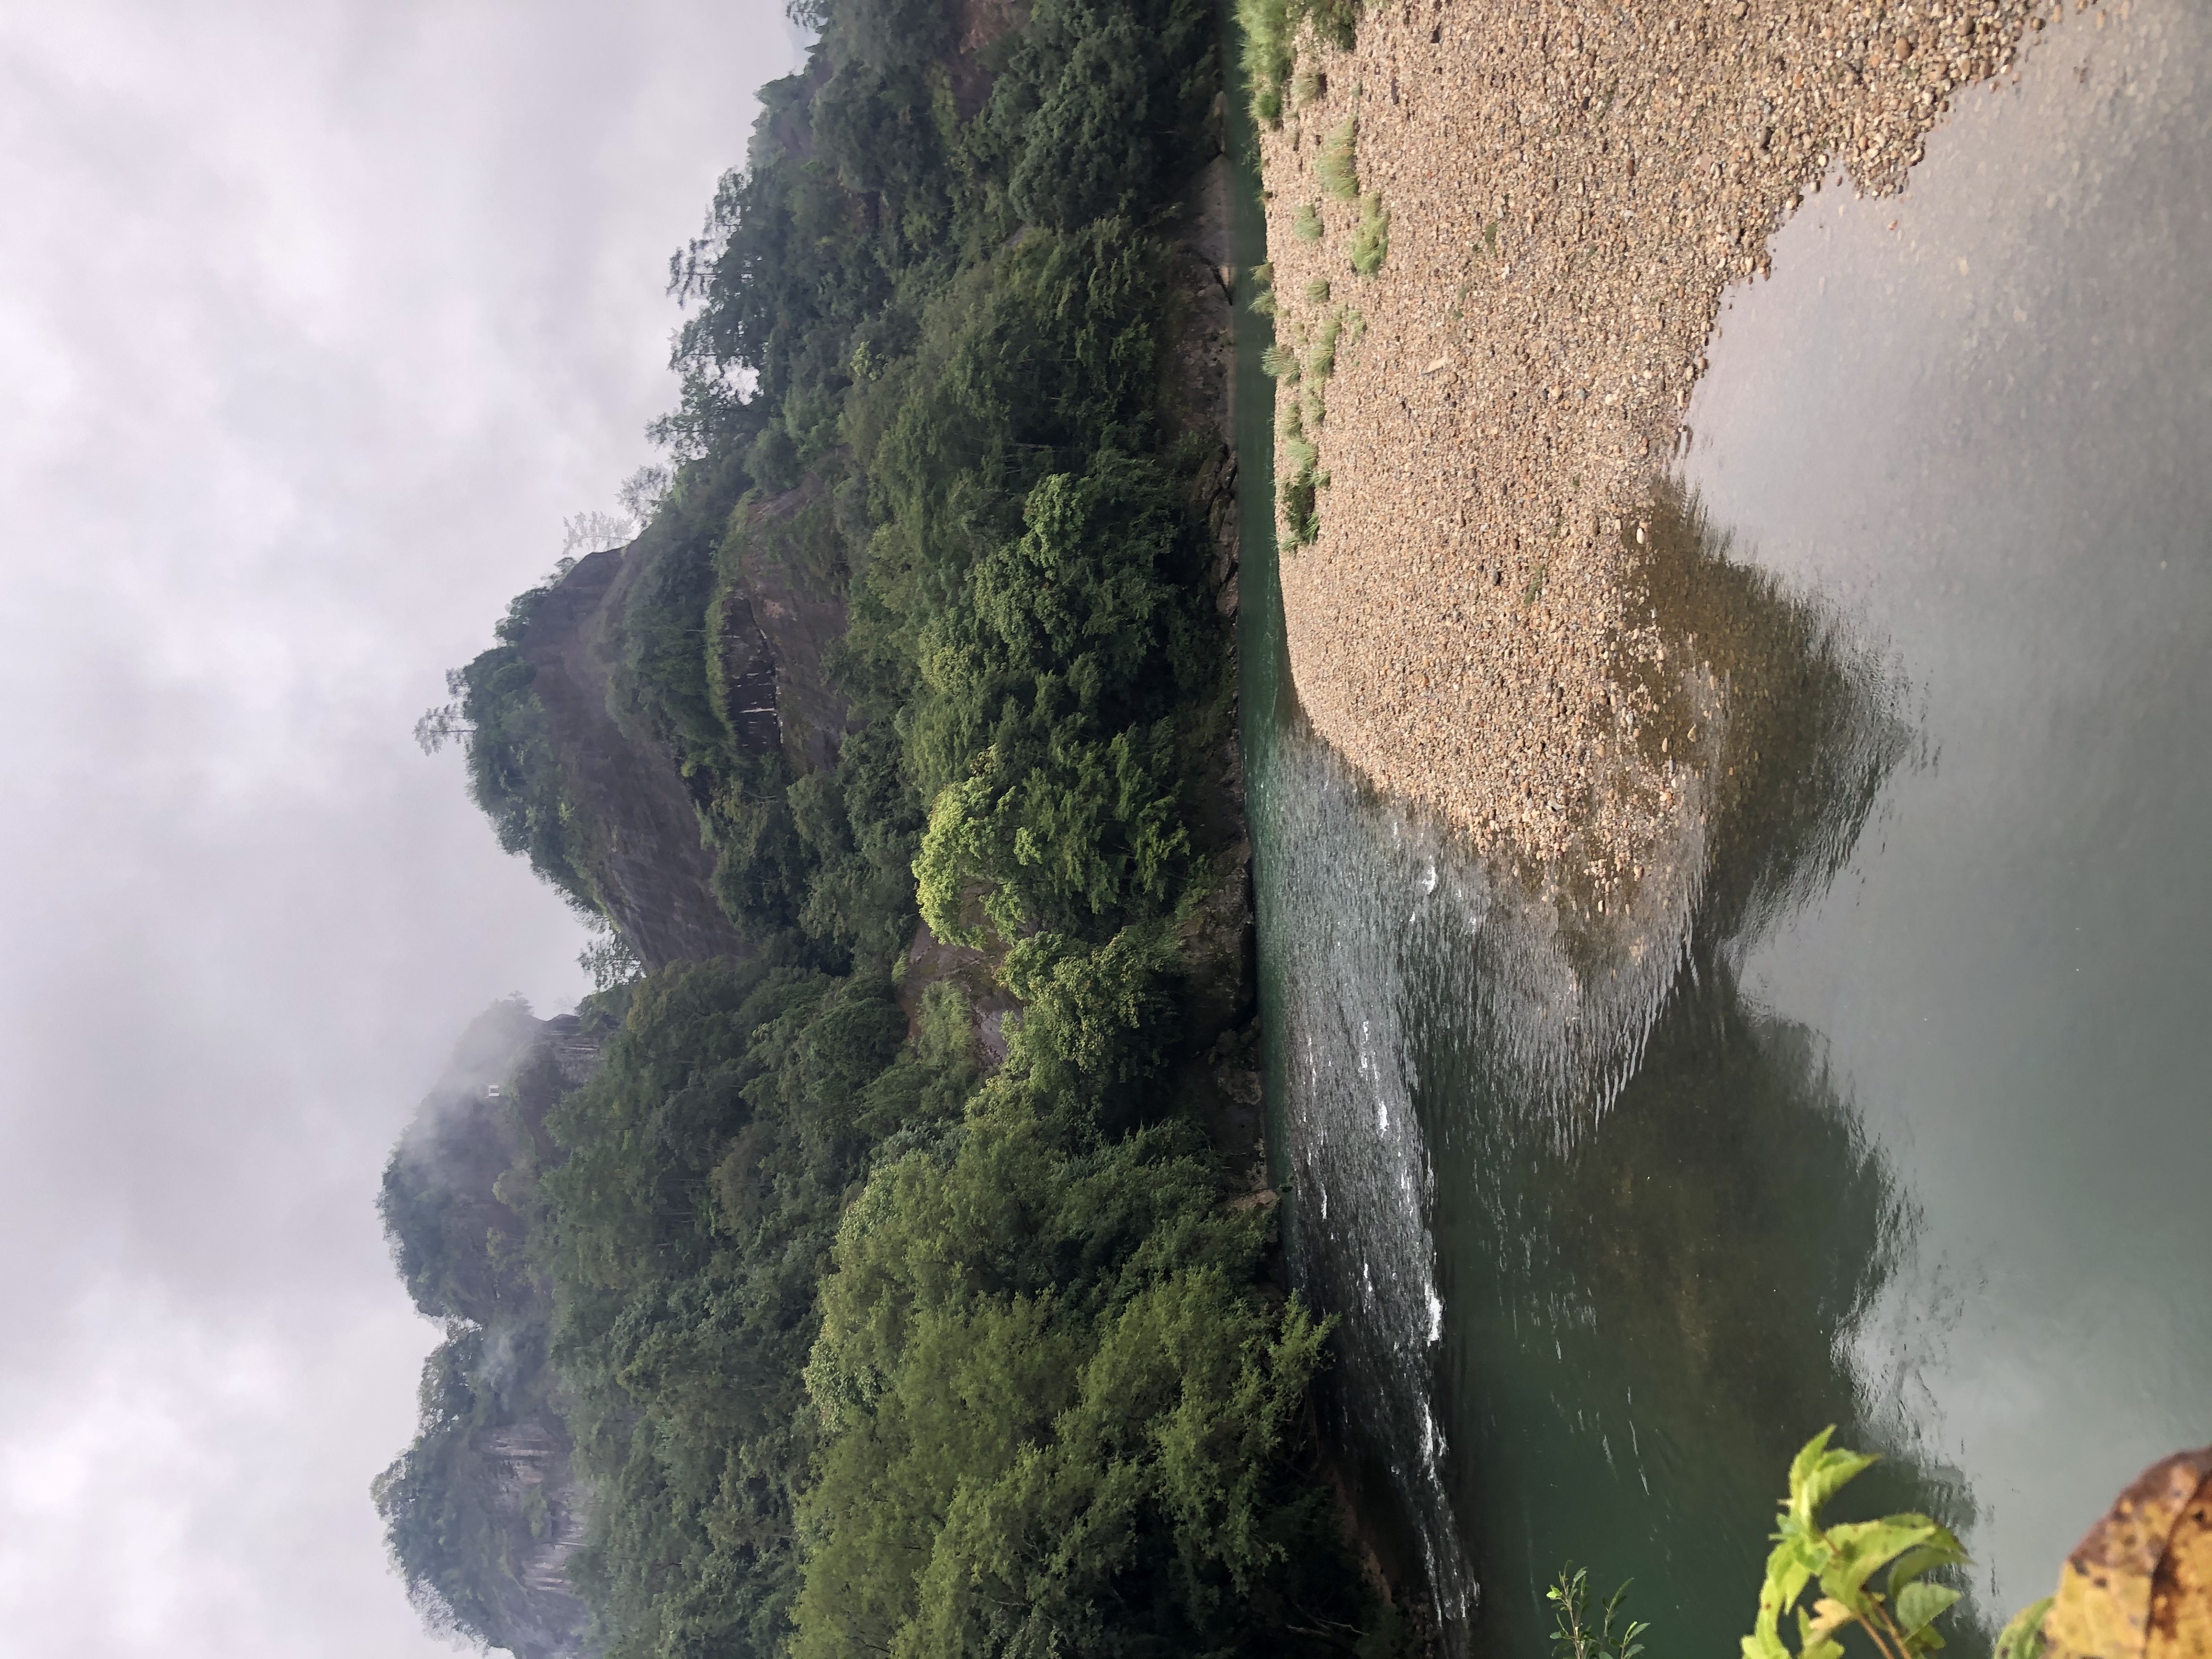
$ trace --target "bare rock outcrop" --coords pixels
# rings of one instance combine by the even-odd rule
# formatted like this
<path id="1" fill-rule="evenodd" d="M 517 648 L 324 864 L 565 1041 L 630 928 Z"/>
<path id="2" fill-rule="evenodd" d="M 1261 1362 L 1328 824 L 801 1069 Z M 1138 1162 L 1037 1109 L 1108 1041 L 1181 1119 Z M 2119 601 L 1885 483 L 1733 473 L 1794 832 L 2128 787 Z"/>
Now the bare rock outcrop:
<path id="1" fill-rule="evenodd" d="M 745 953 L 747 946 L 714 898 L 714 854 L 703 844 L 692 795 L 666 747 L 637 739 L 623 731 L 609 711 L 609 619 L 619 615 L 635 569 L 629 550 L 614 550 L 584 557 L 547 595 L 520 643 L 535 676 L 532 686 L 544 707 L 570 795 L 589 822 L 589 871 L 622 935 L 647 968 Z"/>

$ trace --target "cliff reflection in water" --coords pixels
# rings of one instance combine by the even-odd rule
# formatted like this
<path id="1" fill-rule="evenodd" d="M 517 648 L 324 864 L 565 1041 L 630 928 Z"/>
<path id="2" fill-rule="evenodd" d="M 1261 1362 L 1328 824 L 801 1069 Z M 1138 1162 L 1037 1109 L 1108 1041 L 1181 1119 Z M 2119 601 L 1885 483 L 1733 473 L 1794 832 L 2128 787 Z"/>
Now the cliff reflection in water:
<path id="1" fill-rule="evenodd" d="M 1334 1408 L 1358 1487 L 1410 1523 L 1395 1565 L 1425 1569 L 1454 1647 L 1477 1653 L 1540 1651 L 1550 1629 L 1541 1590 L 1568 1556 L 1605 1582 L 1635 1577 L 1634 1606 L 1667 1650 L 1730 1651 L 1749 1620 L 1781 1475 L 1795 1448 L 1822 1425 L 1892 1456 L 1866 1498 L 1964 1520 L 1968 1495 L 1915 1458 L 1904 1400 L 1851 1375 L 1849 1340 L 1912 1243 L 1915 1208 L 1867 1139 L 1818 1033 L 1771 1017 L 1743 997 L 1735 974 L 1745 946 L 1826 890 L 1864 832 L 1887 777 L 1923 761 L 1905 682 L 1831 616 L 1737 562 L 1691 501 L 1662 490 L 1647 517 L 1644 581 L 1668 649 L 1644 672 L 1656 712 L 1624 738 L 1672 758 L 1686 802 L 1679 844 L 1659 850 L 1625 905 L 1569 880 L 1483 866 L 1361 789 L 1306 729 L 1285 685 L 1253 757 L 1265 992 L 1291 1204 L 1291 1253 L 1304 1294 L 1341 1319 Z"/>

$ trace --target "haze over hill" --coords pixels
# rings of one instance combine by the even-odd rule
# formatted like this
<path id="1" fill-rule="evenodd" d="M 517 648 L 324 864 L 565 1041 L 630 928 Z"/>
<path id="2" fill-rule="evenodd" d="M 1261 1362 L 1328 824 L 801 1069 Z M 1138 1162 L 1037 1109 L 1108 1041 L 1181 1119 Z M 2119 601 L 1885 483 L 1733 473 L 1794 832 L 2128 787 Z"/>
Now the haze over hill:
<path id="1" fill-rule="evenodd" d="M 174 7 L 89 0 L 0 16 L 0 162 L 12 228 L 0 251 L 0 465 L 11 531 L 0 599 L 10 643 L 0 676 L 16 718 L 0 743 L 8 856 L 26 878 L 12 907 L 0 1244 L 12 1265 L 0 1362 L 0 1630 L 10 1656 L 380 1659 L 435 1653 L 389 1575 L 365 1486 L 408 1432 L 419 1359 L 437 1337 L 407 1306 L 364 1195 L 463 1016 L 518 989 L 550 1011 L 584 990 L 574 921 L 483 832 L 450 758 L 426 763 L 407 728 L 502 602 L 559 553 L 563 517 L 598 505 L 652 452 L 641 427 L 670 401 L 665 264 L 750 125 L 750 88 L 791 60 L 790 31 L 773 4 Z"/>

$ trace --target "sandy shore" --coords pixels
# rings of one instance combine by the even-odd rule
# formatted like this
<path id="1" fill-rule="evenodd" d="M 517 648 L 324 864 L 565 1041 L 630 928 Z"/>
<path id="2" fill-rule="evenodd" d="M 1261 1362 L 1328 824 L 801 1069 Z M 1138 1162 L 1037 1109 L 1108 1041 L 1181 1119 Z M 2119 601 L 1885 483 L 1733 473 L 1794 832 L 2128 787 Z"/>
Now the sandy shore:
<path id="1" fill-rule="evenodd" d="M 1283 552 L 1282 582 L 1297 690 L 1320 732 L 1376 784 L 1439 811 L 1488 851 L 1576 873 L 1603 893 L 1629 880 L 1686 799 L 1677 760 L 1711 698 L 1675 695 L 1695 648 L 1660 636 L 1639 586 L 1638 516 L 1669 454 L 1724 287 L 1764 269 L 1766 238 L 1814 185 L 1894 191 L 1950 102 L 2000 76 L 2058 9 L 2018 3 L 1835 6 L 1654 0 L 1628 4 L 1370 3 L 1348 53 L 1301 40 L 1299 82 L 1261 146 L 1279 344 L 1309 362 L 1332 315 L 1340 326 L 1334 374 L 1280 387 L 1319 452 L 1318 538 Z M 1388 259 L 1375 276 L 1356 276 L 1348 256 L 1363 202 L 1328 193 L 1316 164 L 1348 119 L 1356 119 L 1358 188 L 1388 212 Z"/>

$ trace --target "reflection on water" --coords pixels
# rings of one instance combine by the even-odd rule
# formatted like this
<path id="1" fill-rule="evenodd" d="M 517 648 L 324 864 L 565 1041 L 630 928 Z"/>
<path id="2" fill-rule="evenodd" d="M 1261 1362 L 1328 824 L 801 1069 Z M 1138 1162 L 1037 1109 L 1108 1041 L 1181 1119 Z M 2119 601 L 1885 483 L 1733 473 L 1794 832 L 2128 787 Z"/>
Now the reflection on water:
<path id="1" fill-rule="evenodd" d="M 1739 948 L 1826 889 L 1850 857 L 1884 781 L 1899 765 L 1926 763 L 1908 678 L 1867 641 L 1855 640 L 1829 608 L 1786 595 L 1775 575 L 1733 556 L 1732 539 L 1678 483 L 1661 482 L 1648 514 L 1650 553 L 1637 574 L 1662 633 L 1692 666 L 1672 684 L 1650 687 L 1662 715 L 1644 726 L 1647 744 L 1668 728 L 1699 757 L 1689 809 L 1703 823 L 1693 927 L 1703 949 Z"/>
<path id="2" fill-rule="evenodd" d="M 1911 1231 L 1913 1211 L 1828 1071 L 1820 1036 L 1746 1004 L 1734 965 L 1743 944 L 1823 889 L 1848 858 L 1886 776 L 1921 759 L 1905 682 L 1823 612 L 1736 562 L 1692 502 L 1662 491 L 1650 511 L 1646 580 L 1680 672 L 1658 698 L 1688 799 L 1680 844 L 1657 854 L 1626 915 L 1598 915 L 1571 889 L 1481 865 L 1358 787 L 1299 719 L 1286 688 L 1253 758 L 1263 964 L 1296 1208 L 1291 1249 L 1300 1284 L 1343 1322 L 1337 1381 L 1362 1468 L 1409 1510 L 1446 1628 L 1482 1651 L 1533 1650 L 1548 1634 L 1540 1590 L 1568 1554 L 1642 1583 L 1637 1607 L 1686 1649 L 1741 1634 L 1782 1468 L 1812 1427 L 1835 1421 L 1869 1445 L 1893 1416 L 1859 1396 L 1844 1356 Z M 1966 1495 L 1906 1458 L 1890 1466 L 1891 1496 L 1963 1520 Z"/>
<path id="3" fill-rule="evenodd" d="M 1270 387 L 1240 344 L 1240 453 L 1245 470 L 1244 710 L 1279 1177 L 1292 1180 L 1289 1241 L 1300 1286 L 1340 1320 L 1334 1409 L 1361 1486 L 1407 1519 L 1401 1564 L 1426 1565 L 1455 1646 L 1486 1655 L 1541 1651 L 1544 1583 L 1571 1555 L 1606 1585 L 1631 1576 L 1657 1652 L 1730 1651 L 1749 1619 L 1785 1459 L 1822 1424 L 1890 1456 L 1853 1500 L 1928 1509 L 1966 1529 L 1983 1623 L 2035 1596 L 2107 1495 L 2158 1454 L 2212 1436 L 2211 1109 L 2201 1032 L 2212 908 L 2212 315 L 2201 301 L 2212 257 L 2212 11 L 2166 0 L 2052 28 L 2003 94 L 1967 100 L 1898 202 L 1816 198 L 1774 242 L 1776 277 L 1737 298 L 1692 410 L 1691 474 L 1739 547 L 1680 493 L 1654 502 L 1645 576 L 1669 647 L 1642 741 L 1663 742 L 1689 801 L 1679 844 L 1657 849 L 1623 913 L 1542 873 L 1480 868 L 1352 783 L 1304 730 L 1284 674 L 1266 503 Z"/>

